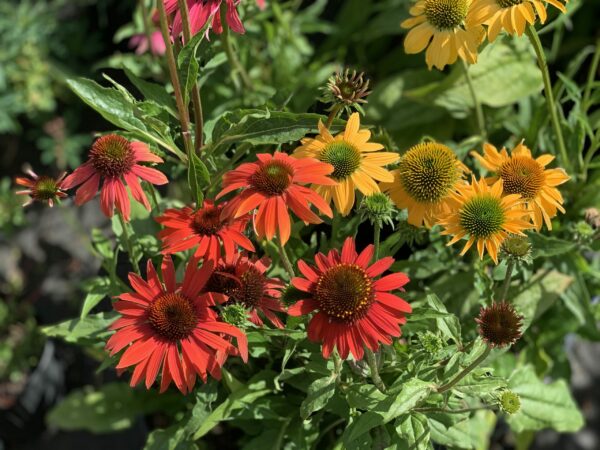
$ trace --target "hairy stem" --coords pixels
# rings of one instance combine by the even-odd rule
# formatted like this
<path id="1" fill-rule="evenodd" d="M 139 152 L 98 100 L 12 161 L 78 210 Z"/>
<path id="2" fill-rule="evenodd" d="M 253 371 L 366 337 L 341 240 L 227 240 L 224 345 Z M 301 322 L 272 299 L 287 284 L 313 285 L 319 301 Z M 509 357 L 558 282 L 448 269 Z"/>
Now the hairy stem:
<path id="1" fill-rule="evenodd" d="M 462 371 L 453 379 L 447 383 L 437 388 L 437 392 L 440 393 L 446 392 L 452 388 L 473 370 L 482 362 L 487 358 L 491 351 L 491 347 L 487 346 L 483 353 L 474 361 Z"/>
<path id="2" fill-rule="evenodd" d="M 372 380 L 374 384 L 381 393 L 386 393 L 387 389 L 383 381 L 380 376 L 377 361 L 375 355 L 372 350 L 365 346 L 364 351 L 365 349 L 365 354 L 370 370 Z"/>
<path id="3" fill-rule="evenodd" d="M 195 129 L 194 149 L 197 154 L 200 155 L 203 142 L 203 128 L 204 124 L 202 104 L 199 87 L 197 81 L 195 81 L 191 90 L 191 95 L 194 109 Z M 190 41 L 192 36 L 191 31 L 187 1 L 185 0 L 178 0 L 178 6 L 182 19 L 184 39 L 186 43 Z"/>
<path id="4" fill-rule="evenodd" d="M 374 261 L 378 261 L 379 257 L 380 241 L 381 227 L 379 223 L 375 223 L 374 226 Z"/>
<path id="5" fill-rule="evenodd" d="M 221 22 L 223 25 L 223 31 L 221 34 L 221 40 L 229 63 L 232 69 L 232 76 L 235 82 L 239 87 L 239 83 L 236 82 L 237 78 L 236 73 L 239 73 L 244 87 L 250 90 L 253 90 L 253 84 L 251 79 L 244 67 L 235 53 L 231 39 L 229 28 L 227 25 L 226 16 L 226 5 L 222 4 L 220 13 L 221 15 Z"/>
<path id="6" fill-rule="evenodd" d="M 535 51 L 538 60 L 538 64 L 542 74 L 548 110 L 549 110 L 551 121 L 554 131 L 557 146 L 558 146 L 562 163 L 569 172 L 570 164 L 559 119 L 557 106 L 555 100 L 553 91 L 547 62 L 542 45 L 536 30 L 532 25 L 528 25 L 526 29 L 526 33 Z"/>
<path id="7" fill-rule="evenodd" d="M 186 152 L 189 156 L 193 150 L 193 146 L 189 129 L 189 116 L 187 108 L 184 103 L 181 87 L 178 75 L 177 66 L 173 50 L 173 46 L 171 40 L 169 32 L 167 16 L 163 0 L 157 1 L 160 18 L 160 26 L 166 48 L 166 54 L 170 77 L 173 86 L 180 123 L 181 125 L 182 135 Z"/>
<path id="8" fill-rule="evenodd" d="M 508 260 L 505 278 L 503 284 L 500 298 L 500 302 L 504 302 L 506 300 L 512 277 L 513 271 L 515 264 L 513 257 Z"/>
<path id="9" fill-rule="evenodd" d="M 326 126 L 327 129 L 330 129 L 333 123 L 333 122 L 343 107 L 339 104 L 338 104 L 334 106 L 329 115 L 325 126 Z"/>
<path id="10" fill-rule="evenodd" d="M 140 269 L 138 264 L 133 253 L 133 245 L 131 241 L 128 229 L 128 224 L 120 213 L 116 215 L 118 215 L 122 229 L 122 239 L 125 245 L 127 253 L 128 253 L 128 257 L 131 263 L 136 274 L 140 275 Z"/>
<path id="11" fill-rule="evenodd" d="M 279 236 L 276 239 L 279 251 L 280 256 L 285 269 L 287 272 L 290 278 L 290 280 L 295 277 L 295 275 L 292 264 L 291 263 Z"/>
<path id="12" fill-rule="evenodd" d="M 482 142 L 487 142 L 487 133 L 485 117 L 482 106 L 474 88 L 473 81 L 469 72 L 469 67 L 467 63 L 461 59 L 464 70 L 465 76 L 470 93 L 475 108 L 478 127 L 480 135 Z"/>

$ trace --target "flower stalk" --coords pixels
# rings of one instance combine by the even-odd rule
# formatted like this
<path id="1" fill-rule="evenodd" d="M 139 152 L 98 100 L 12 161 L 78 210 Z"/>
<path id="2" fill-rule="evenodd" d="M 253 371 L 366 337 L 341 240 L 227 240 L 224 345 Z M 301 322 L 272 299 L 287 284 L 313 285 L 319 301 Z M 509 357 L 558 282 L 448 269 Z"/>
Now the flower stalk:
<path id="1" fill-rule="evenodd" d="M 533 47 L 538 60 L 538 64 L 542 74 L 547 104 L 550 115 L 552 125 L 554 130 L 556 141 L 563 164 L 569 172 L 570 164 L 563 135 L 553 91 L 547 62 L 541 42 L 534 26 L 528 24 L 525 31 Z"/>
<path id="2" fill-rule="evenodd" d="M 376 357 L 373 351 L 369 348 L 366 345 L 364 349 L 366 358 L 370 371 L 372 380 L 374 384 L 381 393 L 386 393 L 387 389 L 383 381 L 380 376 L 377 362 Z"/>
<path id="3" fill-rule="evenodd" d="M 491 351 L 491 347 L 487 346 L 482 354 L 474 361 L 449 382 L 437 388 L 437 393 L 443 393 L 451 389 L 473 370 L 482 362 L 487 358 Z"/>
<path id="4" fill-rule="evenodd" d="M 121 213 L 118 213 L 118 215 L 122 229 L 122 239 L 125 245 L 125 248 L 128 254 L 128 257 L 133 268 L 136 274 L 140 275 L 141 274 L 139 266 L 135 258 L 133 251 L 133 244 L 132 244 L 128 229 L 128 225 Z"/>
<path id="5" fill-rule="evenodd" d="M 467 84 L 475 109 L 477 122 L 482 143 L 488 140 L 487 133 L 485 117 L 483 110 L 482 105 L 477 95 L 474 87 L 472 78 L 469 72 L 469 67 L 467 63 L 463 60 L 461 60 L 464 71 Z"/>
<path id="6" fill-rule="evenodd" d="M 278 236 L 276 239 L 280 256 L 285 269 L 288 274 L 290 278 L 290 280 L 295 277 L 295 274 L 293 269 L 293 265 L 291 263 L 283 244 L 281 240 Z"/>
<path id="7" fill-rule="evenodd" d="M 187 155 L 189 156 L 193 150 L 193 145 L 190 132 L 189 121 L 189 114 L 186 106 L 184 102 L 180 83 L 178 75 L 177 67 L 168 26 L 168 21 L 165 6 L 163 1 L 157 1 L 160 19 L 160 26 L 162 35 L 165 42 L 166 49 L 165 54 L 166 54 L 170 77 L 174 91 L 184 144 Z"/>
<path id="8" fill-rule="evenodd" d="M 253 90 L 253 84 L 249 75 L 237 56 L 233 47 L 229 30 L 229 27 L 223 25 L 223 31 L 221 34 L 221 41 L 223 46 L 229 63 L 232 69 L 231 73 L 237 88 L 241 89 L 237 76 L 238 72 L 243 85 L 246 89 Z M 226 18 L 226 6 L 222 4 L 220 12 L 222 23 L 227 23 Z"/>

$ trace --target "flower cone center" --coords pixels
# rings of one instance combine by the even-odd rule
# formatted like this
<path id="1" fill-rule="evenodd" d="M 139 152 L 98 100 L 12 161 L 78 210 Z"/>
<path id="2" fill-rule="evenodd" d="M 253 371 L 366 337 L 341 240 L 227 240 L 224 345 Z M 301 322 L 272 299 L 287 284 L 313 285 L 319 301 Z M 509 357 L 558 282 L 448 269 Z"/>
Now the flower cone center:
<path id="1" fill-rule="evenodd" d="M 220 265 L 211 275 L 203 291 L 206 292 L 212 292 L 224 294 L 231 297 L 239 287 L 240 283 L 235 274 L 235 266 L 231 265 L 225 265 L 227 266 Z"/>
<path id="2" fill-rule="evenodd" d="M 242 304 L 248 308 L 257 307 L 263 297 L 265 289 L 265 277 L 254 266 L 249 266 L 247 270 L 240 276 L 240 286 L 235 291 L 232 296 L 235 301 Z"/>
<path id="3" fill-rule="evenodd" d="M 293 169 L 285 163 L 278 161 L 271 161 L 260 168 L 253 176 L 251 181 L 255 188 L 262 193 L 268 196 L 276 196 L 284 193 L 291 183 L 293 174 Z"/>
<path id="4" fill-rule="evenodd" d="M 479 316 L 476 320 L 479 325 L 479 330 L 482 338 L 492 345 L 501 347 L 512 344 L 518 340 L 521 335 L 522 316 L 517 313 L 512 305 L 503 301 L 502 303 L 496 303 L 486 308 L 482 309 Z"/>
<path id="5" fill-rule="evenodd" d="M 222 208 L 216 207 L 206 207 L 196 212 L 192 220 L 192 227 L 197 234 L 203 236 L 210 236 L 215 235 L 224 227 L 220 217 Z"/>
<path id="6" fill-rule="evenodd" d="M 56 180 L 50 177 L 46 176 L 40 176 L 36 181 L 32 191 L 31 197 L 36 200 L 41 201 L 53 199 L 56 197 L 58 190 L 58 186 Z"/>
<path id="7" fill-rule="evenodd" d="M 440 30 L 453 29 L 461 25 L 465 19 L 468 11 L 468 5 L 466 0 L 425 0 L 424 12 L 428 22 Z"/>
<path id="8" fill-rule="evenodd" d="M 346 322 L 353 322 L 365 316 L 374 300 L 371 277 L 359 266 L 354 264 L 338 264 L 322 274 L 317 283 L 314 296 L 320 307 L 328 316 Z"/>
<path id="9" fill-rule="evenodd" d="M 116 178 L 128 173 L 135 163 L 135 155 L 130 143 L 127 139 L 117 135 L 106 135 L 96 140 L 90 152 L 90 160 L 97 172 L 106 177 L 112 178 Z"/>
<path id="10" fill-rule="evenodd" d="M 177 341 L 185 338 L 189 336 L 195 328 L 197 324 L 197 314 L 193 303 L 186 297 L 178 293 L 167 293 L 158 297 L 150 304 L 148 314 L 148 320 L 153 329 L 162 337 L 169 341 Z"/>
<path id="11" fill-rule="evenodd" d="M 503 181 L 504 191 L 507 194 L 520 194 L 524 199 L 531 200 L 538 194 L 545 182 L 544 169 L 538 162 L 531 158 L 527 157 L 514 157 L 502 164 L 500 168 L 499 173 Z"/>
<path id="12" fill-rule="evenodd" d="M 319 159 L 324 162 L 331 164 L 334 168 L 334 170 L 331 177 L 338 181 L 346 179 L 348 177 L 358 169 L 360 165 L 360 152 L 352 145 L 343 141 L 336 141 L 328 144 L 326 146 L 322 151 Z"/>
<path id="13" fill-rule="evenodd" d="M 459 214 L 460 220 L 460 224 L 472 237 L 479 238 L 487 238 L 501 230 L 505 220 L 504 210 L 503 210 L 500 199 L 489 195 L 476 196 L 465 202 Z"/>
<path id="14" fill-rule="evenodd" d="M 415 146 L 405 154 L 400 163 L 400 181 L 407 194 L 419 203 L 435 203 L 443 199 L 453 187 L 459 177 L 459 172 L 457 168 L 457 160 L 451 149 L 440 144 L 432 143 L 426 143 Z"/>

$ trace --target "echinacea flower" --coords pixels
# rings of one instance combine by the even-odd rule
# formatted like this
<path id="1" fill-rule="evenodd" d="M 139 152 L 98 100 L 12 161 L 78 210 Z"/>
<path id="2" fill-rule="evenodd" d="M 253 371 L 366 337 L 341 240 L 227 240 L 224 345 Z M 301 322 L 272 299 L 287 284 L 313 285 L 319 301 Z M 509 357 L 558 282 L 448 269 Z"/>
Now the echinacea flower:
<path id="1" fill-rule="evenodd" d="M 26 188 L 15 193 L 19 195 L 28 195 L 30 199 L 22 206 L 27 206 L 31 204 L 35 201 L 45 203 L 50 207 L 54 206 L 55 202 L 59 202 L 61 198 L 66 198 L 67 194 L 63 192 L 64 186 L 63 186 L 66 173 L 64 173 L 57 178 L 44 175 L 40 176 L 30 169 L 26 169 L 26 173 L 29 177 L 16 177 L 15 183 Z"/>
<path id="2" fill-rule="evenodd" d="M 162 158 L 152 153 L 146 144 L 135 141 L 131 142 L 118 135 L 110 134 L 98 138 L 94 143 L 89 153 L 89 159 L 65 179 L 62 184 L 62 189 L 70 189 L 80 185 L 76 192 L 75 203 L 81 205 L 91 200 L 98 191 L 101 179 L 103 182 L 101 190 L 100 204 L 103 212 L 108 218 L 113 216 L 115 206 L 127 222 L 130 216 L 130 200 L 127 192 L 126 185 L 130 188 L 132 197 L 150 210 L 150 205 L 140 183 L 139 178 L 155 185 L 160 185 L 168 183 L 168 179 L 158 170 L 139 164 L 141 162 L 148 162 L 159 163 L 163 162 Z"/>
<path id="3" fill-rule="evenodd" d="M 345 70 L 336 73 L 330 77 L 325 88 L 323 89 L 324 93 L 322 101 L 331 105 L 329 111 L 336 107 L 336 105 L 341 106 L 347 111 L 351 111 L 351 107 L 363 112 L 361 105 L 367 103 L 366 97 L 370 95 L 369 87 L 370 81 L 366 79 L 363 72 L 357 73 L 357 71 L 346 68 Z"/>
<path id="4" fill-rule="evenodd" d="M 358 255 L 353 238 L 347 238 L 343 245 L 341 254 L 336 250 L 332 250 L 326 255 L 319 253 L 315 256 L 315 266 L 310 266 L 300 260 L 297 265 L 304 278 L 298 277 L 292 280 L 293 287 L 305 293 L 305 297 L 289 307 L 288 314 L 295 316 L 305 315 L 316 311 L 309 323 L 307 329 L 308 338 L 314 342 L 323 341 L 322 351 L 324 358 L 328 358 L 335 347 L 344 360 L 350 352 L 358 361 L 364 357 L 364 346 L 376 352 L 380 342 L 387 345 L 392 344 L 392 337 L 399 337 L 401 333 L 400 325 L 406 322 L 405 316 L 413 311 L 406 301 L 389 292 L 402 288 L 409 280 L 405 273 L 394 273 L 380 278 L 376 278 L 389 269 L 395 260 L 391 257 L 386 257 L 370 264 L 374 254 L 374 245 L 369 245 Z"/>
<path id="5" fill-rule="evenodd" d="M 514 344 L 522 335 L 523 316 L 517 313 L 513 305 L 507 302 L 502 302 L 498 303 L 494 303 L 490 306 L 481 308 L 479 316 L 475 320 L 478 325 L 478 330 L 480 335 L 485 342 L 492 347 L 502 348 Z"/>
<path id="6" fill-rule="evenodd" d="M 216 204 L 211 200 L 206 199 L 200 207 L 196 210 L 188 206 L 178 209 L 168 209 L 155 220 L 165 227 L 157 234 L 163 245 L 162 252 L 166 254 L 171 254 L 197 247 L 194 256 L 212 261 L 216 265 L 224 250 L 225 257 L 232 257 L 237 254 L 236 247 L 238 246 L 249 251 L 254 251 L 254 245 L 243 233 L 251 216 L 247 215 L 234 219 L 230 217 L 222 217 L 222 213 L 225 203 Z"/>
<path id="7" fill-rule="evenodd" d="M 319 224 L 323 221 L 310 209 L 310 203 L 328 217 L 332 217 L 332 211 L 324 199 L 313 190 L 303 185 L 310 183 L 318 185 L 330 185 L 336 182 L 327 177 L 333 170 L 332 166 L 310 158 L 298 160 L 280 152 L 275 152 L 274 156 L 267 154 L 257 154 L 258 161 L 251 163 L 245 163 L 225 174 L 223 178 L 222 191 L 217 195 L 218 199 L 231 192 L 240 189 L 244 189 L 230 200 L 223 210 L 223 217 L 239 218 L 256 209 L 253 213 L 254 230 L 259 238 L 265 237 L 271 241 L 277 232 L 282 245 L 288 241 L 291 231 L 290 217 L 288 208 L 302 220 L 308 223 Z"/>
<path id="8" fill-rule="evenodd" d="M 238 13 L 237 8 L 242 0 L 188 0 L 188 5 L 191 35 L 195 35 L 208 23 L 210 23 L 209 28 L 218 34 L 223 33 L 223 26 L 220 13 L 223 4 L 226 9 L 226 17 L 227 25 L 232 31 L 242 34 L 246 32 Z M 179 36 L 182 31 L 182 19 L 178 7 L 178 0 L 163 0 L 167 14 L 175 14 L 173 21 L 172 31 L 173 37 Z M 256 0 L 257 5 L 262 9 L 265 7 L 265 0 Z"/>
<path id="9" fill-rule="evenodd" d="M 498 251 L 505 239 L 511 234 L 524 235 L 523 230 L 534 227 L 529 220 L 530 214 L 527 210 L 522 197 L 518 194 L 511 194 L 503 196 L 503 183 L 500 179 L 490 187 L 483 178 L 477 182 L 474 178 L 471 183 L 458 186 L 457 191 L 450 196 L 448 200 L 449 210 L 439 218 L 438 222 L 445 228 L 441 234 L 453 236 L 447 245 L 451 245 L 468 236 L 468 240 L 460 254 L 464 255 L 474 243 L 482 260 L 485 248 L 494 262 L 498 265 Z"/>
<path id="10" fill-rule="evenodd" d="M 139 55 L 143 54 L 149 51 L 155 55 L 163 55 L 167 49 L 161 32 L 157 30 L 150 33 L 150 41 L 146 34 L 137 34 L 131 37 L 128 44 L 129 48 L 135 49 L 135 53 Z"/>
<path id="11" fill-rule="evenodd" d="M 484 155 L 482 156 L 475 152 L 471 153 L 480 163 L 484 167 L 496 175 L 488 179 L 488 183 L 493 183 L 499 178 L 503 180 L 504 194 L 520 194 L 526 202 L 527 209 L 533 213 L 532 217 L 535 229 L 539 231 L 545 222 L 547 229 L 552 230 L 551 219 L 557 215 L 557 211 L 564 213 L 563 198 L 556 186 L 566 183 L 570 178 L 562 168 L 548 169 L 544 168 L 554 160 L 554 156 L 546 154 L 534 159 L 529 148 L 522 141 L 513 149 L 509 155 L 506 149 L 502 148 L 500 152 L 491 144 L 484 144 Z"/>
<path id="12" fill-rule="evenodd" d="M 134 292 L 121 294 L 113 306 L 121 316 L 109 328 L 115 331 L 106 344 L 111 356 L 123 350 L 116 368 L 121 370 L 134 366 L 130 383 L 132 387 L 143 381 L 148 390 L 161 372 L 160 392 L 164 392 L 173 381 L 183 394 L 191 393 L 198 375 L 206 383 L 208 373 L 219 380 L 221 373 L 221 368 L 229 355 L 240 355 L 247 362 L 247 337 L 236 327 L 219 321 L 216 312 L 210 307 L 228 300 L 223 294 L 201 293 L 213 270 L 212 262 L 198 268 L 198 259 L 193 258 L 188 262 L 182 283 L 177 283 L 174 266 L 170 256 L 164 256 L 161 267 L 162 275 L 160 279 L 150 259 L 147 265 L 147 281 L 134 273 L 129 273 L 129 280 Z M 231 344 L 231 337 L 237 339 L 238 349 Z"/>
<path id="13" fill-rule="evenodd" d="M 280 302 L 281 290 L 285 285 L 278 279 L 267 277 L 265 274 L 270 265 L 270 261 L 267 257 L 257 260 L 251 259 L 241 254 L 221 260 L 205 286 L 205 291 L 225 294 L 229 299 L 225 306 L 231 303 L 242 305 L 248 312 L 248 319 L 257 326 L 263 326 L 263 321 L 260 316 L 262 315 L 278 328 L 284 328 L 283 323 L 275 313 L 285 311 Z"/>
<path id="14" fill-rule="evenodd" d="M 458 159 L 453 151 L 445 145 L 435 142 L 428 142 L 414 145 L 402 157 L 397 170 L 392 171 L 394 178 L 393 183 L 381 183 L 379 188 L 388 193 L 398 208 L 408 210 L 408 223 L 417 227 L 425 226 L 430 227 L 434 225 L 437 217 L 446 209 L 446 200 L 459 184 L 463 183 L 462 175 L 469 170 Z"/>
<path id="15" fill-rule="evenodd" d="M 315 190 L 329 203 L 333 200 L 336 208 L 343 217 L 349 214 L 355 202 L 355 192 L 356 188 L 366 196 L 381 192 L 375 180 L 393 182 L 393 175 L 382 167 L 397 161 L 399 157 L 398 153 L 388 152 L 380 152 L 384 147 L 380 143 L 368 142 L 372 135 L 368 129 L 360 129 L 360 117 L 358 113 L 352 113 L 346 125 L 345 131 L 333 137 L 320 120 L 318 125 L 319 135 L 314 138 L 305 138 L 301 141 L 302 145 L 295 150 L 292 156 L 300 159 L 305 158 L 314 158 L 332 165 L 334 169 L 331 177 L 338 182 L 334 185 L 314 186 Z"/>
<path id="16" fill-rule="evenodd" d="M 551 4 L 565 14 L 566 9 L 561 0 L 472 0 L 472 4 L 468 19 L 469 22 L 475 25 L 480 24 L 484 24 L 488 26 L 488 38 L 490 42 L 494 41 L 503 28 L 508 34 L 521 36 L 524 32 L 528 24 L 534 25 L 538 16 L 542 24 L 546 22 L 547 18 L 546 4 Z"/>
<path id="17" fill-rule="evenodd" d="M 468 13 L 472 0 L 419 0 L 409 9 L 412 17 L 402 22 L 401 27 L 410 29 L 404 41 L 404 46 L 406 53 L 411 54 L 419 53 L 427 48 L 425 57 L 429 70 L 434 66 L 441 70 L 448 64 L 453 64 L 459 57 L 468 63 L 473 64 L 477 62 L 477 51 L 485 35 L 485 31 L 481 25 L 472 23 L 467 20 Z"/>

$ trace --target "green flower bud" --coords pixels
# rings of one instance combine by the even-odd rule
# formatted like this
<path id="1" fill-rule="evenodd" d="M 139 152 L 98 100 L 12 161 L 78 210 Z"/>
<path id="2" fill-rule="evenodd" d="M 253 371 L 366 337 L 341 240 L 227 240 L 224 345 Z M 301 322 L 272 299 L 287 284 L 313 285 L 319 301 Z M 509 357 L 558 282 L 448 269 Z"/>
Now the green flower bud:
<path id="1" fill-rule="evenodd" d="M 510 390 L 504 390 L 500 395 L 498 399 L 500 408 L 504 412 L 508 414 L 514 414 L 518 412 L 521 407 L 521 403 L 520 398 L 518 394 Z"/>

